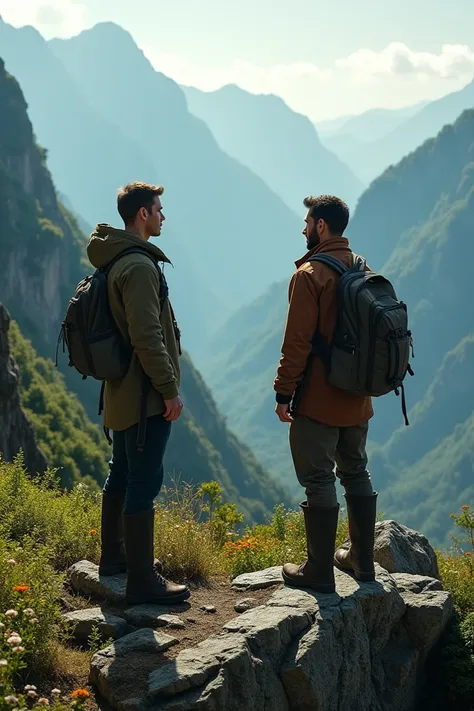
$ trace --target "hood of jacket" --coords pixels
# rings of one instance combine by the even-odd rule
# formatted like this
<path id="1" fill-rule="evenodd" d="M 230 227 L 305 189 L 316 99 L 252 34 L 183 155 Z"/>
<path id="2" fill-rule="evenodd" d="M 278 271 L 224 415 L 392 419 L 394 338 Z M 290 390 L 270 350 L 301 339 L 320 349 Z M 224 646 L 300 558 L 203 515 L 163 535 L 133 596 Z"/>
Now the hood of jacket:
<path id="1" fill-rule="evenodd" d="M 96 268 L 101 268 L 105 266 L 119 254 L 125 250 L 136 246 L 148 252 L 158 261 L 167 263 L 171 263 L 164 253 L 155 245 L 149 242 L 145 241 L 137 235 L 128 231 L 112 227 L 111 225 L 100 223 L 96 227 L 90 236 L 87 246 L 87 254 L 90 262 Z"/>

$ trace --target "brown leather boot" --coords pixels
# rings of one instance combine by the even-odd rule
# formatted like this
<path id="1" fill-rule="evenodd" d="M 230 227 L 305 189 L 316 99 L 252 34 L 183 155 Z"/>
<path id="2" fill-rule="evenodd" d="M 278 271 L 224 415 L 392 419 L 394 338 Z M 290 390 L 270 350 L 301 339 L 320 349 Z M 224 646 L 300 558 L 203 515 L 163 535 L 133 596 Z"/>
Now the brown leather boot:
<path id="1" fill-rule="evenodd" d="M 300 505 L 304 513 L 308 559 L 300 565 L 288 564 L 283 566 L 283 578 L 286 584 L 297 587 L 309 588 L 322 593 L 335 593 L 334 564 L 334 551 L 339 509 L 339 504 L 335 507 L 311 507 L 305 502 Z"/>
<path id="2" fill-rule="evenodd" d="M 334 561 L 337 568 L 352 575 L 361 582 L 370 582 L 375 580 L 374 558 L 373 558 L 376 512 L 377 492 L 370 496 L 346 496 L 349 525 L 349 530 L 351 545 L 349 549 L 340 548 L 335 552 Z"/>
<path id="3" fill-rule="evenodd" d="M 99 565 L 99 575 L 106 577 L 126 573 L 127 569 L 126 556 L 124 541 L 123 518 L 123 514 L 124 500 L 122 496 L 118 496 L 107 494 L 103 491 L 102 496 L 101 525 L 101 553 Z M 162 565 L 161 561 L 155 558 L 153 562 L 158 573 L 162 573 Z"/>
<path id="4" fill-rule="evenodd" d="M 128 604 L 141 604 L 145 603 L 164 604 L 175 604 L 183 602 L 189 598 L 190 593 L 187 587 L 167 581 L 156 569 L 153 564 L 154 536 L 154 510 L 124 516 L 125 545 L 127 558 L 127 575 L 126 600 Z"/>

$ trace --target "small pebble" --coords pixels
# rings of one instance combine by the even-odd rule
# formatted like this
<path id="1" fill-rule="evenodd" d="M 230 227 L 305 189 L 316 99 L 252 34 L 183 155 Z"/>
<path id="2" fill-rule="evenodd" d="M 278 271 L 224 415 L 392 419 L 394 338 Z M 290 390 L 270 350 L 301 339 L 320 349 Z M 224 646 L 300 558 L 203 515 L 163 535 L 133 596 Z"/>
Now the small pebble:
<path id="1" fill-rule="evenodd" d="M 193 624 L 197 623 L 197 620 L 195 618 L 191 617 L 186 617 L 186 621 Z"/>
<path id="2" fill-rule="evenodd" d="M 247 598 L 236 602 L 234 608 L 236 612 L 241 613 L 245 612 L 250 609 L 256 606 L 257 601 L 253 598 Z"/>
<path id="3" fill-rule="evenodd" d="M 217 608 L 214 606 L 209 605 L 205 605 L 201 607 L 201 611 L 202 610 L 208 613 L 215 613 L 217 612 Z"/>

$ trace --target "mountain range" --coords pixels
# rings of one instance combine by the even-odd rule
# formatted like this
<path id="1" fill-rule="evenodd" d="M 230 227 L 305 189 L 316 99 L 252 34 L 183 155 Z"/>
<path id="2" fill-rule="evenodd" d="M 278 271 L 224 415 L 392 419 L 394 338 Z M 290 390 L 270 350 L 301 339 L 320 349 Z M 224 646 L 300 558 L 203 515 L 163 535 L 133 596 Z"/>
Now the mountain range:
<path id="1" fill-rule="evenodd" d="M 462 89 L 448 94 L 436 100 L 397 110 L 374 110 L 348 120 L 332 132 L 322 131 L 319 127 L 322 142 L 350 167 L 360 180 L 367 185 L 388 168 L 398 163 L 401 159 L 417 149 L 424 141 L 435 136 L 444 126 L 453 123 L 464 110 L 474 107 L 474 79 Z"/>
<path id="2" fill-rule="evenodd" d="M 221 150 L 207 125 L 188 111 L 185 95 L 177 84 L 154 69 L 125 30 L 111 23 L 100 24 L 72 39 L 47 42 L 31 27 L 16 29 L 0 20 L 0 48 L 7 68 L 21 83 L 38 141 L 48 149 L 48 162 L 54 181 L 77 213 L 91 226 L 99 222 L 117 223 L 115 200 L 117 187 L 132 180 L 144 180 L 165 185 L 163 202 L 167 219 L 160 244 L 175 266 L 166 274 L 175 294 L 175 308 L 189 347 L 198 349 L 210 330 L 240 305 L 244 280 L 247 298 L 256 297 L 276 276 L 282 278 L 289 273 L 293 248 L 291 238 L 301 230 L 298 218 L 258 176 Z M 268 234 L 275 249 L 271 276 L 267 277 Z"/>
<path id="3" fill-rule="evenodd" d="M 269 187 L 296 213 L 301 214 L 303 198 L 310 194 L 336 193 L 353 208 L 365 186 L 342 161 L 322 144 L 314 126 L 307 117 L 292 111 L 281 98 L 273 95 L 253 95 L 234 85 L 228 85 L 215 92 L 204 92 L 194 88 L 183 87 L 190 111 L 205 122 L 209 126 L 219 145 L 225 152 L 241 162 L 262 178 Z"/>

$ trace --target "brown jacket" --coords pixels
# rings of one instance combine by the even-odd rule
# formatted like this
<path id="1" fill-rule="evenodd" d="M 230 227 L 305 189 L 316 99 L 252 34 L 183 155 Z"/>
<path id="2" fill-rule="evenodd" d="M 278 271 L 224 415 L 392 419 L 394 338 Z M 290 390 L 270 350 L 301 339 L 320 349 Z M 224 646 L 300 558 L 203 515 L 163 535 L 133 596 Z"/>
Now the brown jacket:
<path id="1" fill-rule="evenodd" d="M 339 276 L 329 267 L 320 263 L 306 261 L 315 253 L 327 253 L 337 258 L 347 266 L 352 264 L 353 254 L 345 237 L 337 237 L 323 242 L 296 262 L 297 270 L 291 280 L 289 290 L 289 307 L 281 359 L 273 388 L 281 397 L 277 400 L 289 402 L 302 378 L 311 352 L 311 341 L 317 328 L 328 344 L 332 339 L 337 317 L 337 287 Z M 327 384 L 324 366 L 319 357 L 311 357 L 296 407 L 296 414 L 307 416 L 328 425 L 344 427 L 358 425 L 373 417 L 372 398 L 353 395 Z"/>
<path id="2" fill-rule="evenodd" d="M 174 329 L 172 308 L 168 298 L 160 302 L 160 278 L 158 270 L 150 258 L 143 254 L 135 253 L 123 257 L 112 266 L 108 278 L 108 293 L 111 312 L 124 338 L 129 341 L 134 351 L 127 374 L 120 380 L 106 382 L 104 408 L 104 424 L 112 430 L 121 431 L 139 423 L 144 370 L 152 385 L 147 400 L 147 417 L 162 414 L 165 410 L 164 399 L 172 399 L 178 395 L 180 378 L 179 357 L 179 347 Z M 158 247 L 134 234 L 101 223 L 92 234 L 87 247 L 88 257 L 94 267 L 103 267 L 122 251 L 132 247 L 139 247 L 148 252 L 156 262 L 170 263 L 168 259 Z"/>

